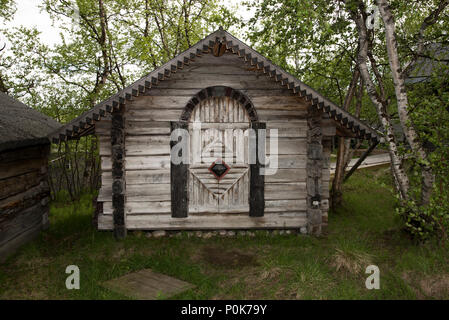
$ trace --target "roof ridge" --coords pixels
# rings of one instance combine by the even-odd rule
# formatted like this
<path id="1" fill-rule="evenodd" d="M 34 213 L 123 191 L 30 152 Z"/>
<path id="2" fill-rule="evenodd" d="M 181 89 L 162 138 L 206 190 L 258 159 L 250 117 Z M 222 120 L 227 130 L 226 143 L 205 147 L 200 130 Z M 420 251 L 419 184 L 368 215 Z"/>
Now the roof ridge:
<path id="1" fill-rule="evenodd" d="M 208 54 L 217 42 L 224 43 L 227 49 L 244 59 L 245 63 L 249 63 L 257 69 L 262 71 L 275 81 L 280 83 L 307 100 L 315 107 L 327 113 L 335 120 L 354 132 L 361 138 L 375 141 L 379 140 L 376 131 L 348 112 L 339 107 L 334 103 L 280 67 L 276 65 L 270 60 L 225 30 L 219 28 L 198 42 L 175 57 L 105 100 L 67 124 L 62 128 L 53 132 L 49 136 L 55 142 L 69 138 L 83 129 L 92 127 L 94 122 L 105 116 L 106 112 L 111 112 L 127 101 L 132 101 L 134 97 L 157 85 L 175 72 L 204 54 Z"/>

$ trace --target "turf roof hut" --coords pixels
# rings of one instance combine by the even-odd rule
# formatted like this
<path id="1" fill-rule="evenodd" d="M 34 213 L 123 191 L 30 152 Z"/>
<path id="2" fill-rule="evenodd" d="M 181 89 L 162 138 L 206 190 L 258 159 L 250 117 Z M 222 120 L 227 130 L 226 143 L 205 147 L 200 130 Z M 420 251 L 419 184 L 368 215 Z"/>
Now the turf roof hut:
<path id="1" fill-rule="evenodd" d="M 226 31 L 219 29 L 162 66 L 106 100 L 51 135 L 54 142 L 75 137 L 93 130 L 99 137 L 102 162 L 102 185 L 98 200 L 102 205 L 97 228 L 104 230 L 115 230 L 116 236 L 124 236 L 127 230 L 193 230 L 216 229 L 300 229 L 304 232 L 318 233 L 327 222 L 330 171 L 329 164 L 331 138 L 336 134 L 368 140 L 375 142 L 379 139 L 374 131 L 306 85 L 278 67 Z M 243 131 L 249 128 L 278 129 L 278 169 L 275 175 L 259 175 L 260 163 L 248 163 L 246 138 Z M 175 142 L 170 143 L 170 133 L 177 128 L 184 128 L 190 132 L 190 163 L 176 164 L 170 161 L 170 147 L 176 146 Z M 224 154 L 225 165 L 217 165 Z"/>
<path id="2" fill-rule="evenodd" d="M 60 127 L 59 123 L 14 99 L 4 93 L 0 92 L 0 261 L 3 260 L 19 246 L 34 236 L 44 227 L 48 224 L 48 211 L 49 189 L 47 183 L 47 161 L 50 145 L 47 135 Z"/>

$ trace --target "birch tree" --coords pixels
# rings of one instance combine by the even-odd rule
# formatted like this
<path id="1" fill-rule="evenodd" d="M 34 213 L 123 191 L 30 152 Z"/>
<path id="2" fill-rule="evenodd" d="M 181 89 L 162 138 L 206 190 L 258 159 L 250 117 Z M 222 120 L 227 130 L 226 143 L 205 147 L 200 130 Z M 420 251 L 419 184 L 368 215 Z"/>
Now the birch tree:
<path id="1" fill-rule="evenodd" d="M 397 103 L 398 113 L 402 128 L 408 143 L 416 154 L 422 167 L 422 181 L 421 204 L 425 205 L 429 204 L 434 181 L 435 179 L 431 168 L 428 161 L 428 156 L 425 151 L 414 128 L 409 115 L 409 106 L 407 92 L 405 85 L 404 78 L 398 52 L 394 18 L 391 12 L 388 0 L 376 0 L 385 28 L 386 45 L 388 54 L 391 73 L 393 80 Z M 438 10 L 443 6 L 447 6 L 449 2 L 445 0 L 440 3 Z M 420 33 L 427 22 L 425 21 Z M 419 45 L 422 46 L 421 42 Z"/>
<path id="2" fill-rule="evenodd" d="M 409 62 L 403 66 L 398 48 L 398 41 L 394 16 L 388 0 L 376 0 L 382 22 L 389 69 L 389 73 L 393 83 L 396 112 L 400 121 L 401 129 L 411 150 L 410 157 L 405 160 L 403 151 L 396 138 L 388 108 L 390 103 L 385 98 L 383 85 L 376 69 L 375 56 L 371 50 L 366 21 L 367 17 L 365 3 L 360 1 L 346 1 L 348 10 L 356 26 L 360 50 L 357 61 L 358 66 L 372 104 L 375 106 L 387 140 L 393 176 L 402 201 L 398 211 L 404 216 L 407 228 L 415 235 L 424 238 L 430 233 L 440 233 L 447 237 L 447 229 L 448 214 L 432 200 L 435 189 L 435 177 L 432 165 L 439 165 L 435 162 L 431 162 L 430 151 L 424 147 L 424 141 L 417 131 L 413 122 L 405 80 L 404 68 L 408 69 L 424 51 L 424 35 L 427 28 L 438 21 L 439 16 L 449 4 L 448 0 L 440 0 L 437 5 L 423 21 L 416 36 L 416 50 Z M 414 192 L 411 183 L 415 171 L 404 168 L 406 163 L 412 161 L 420 164 L 421 180 L 418 193 Z M 375 84 L 372 74 L 378 79 L 379 91 Z M 368 61 L 371 61 L 371 71 L 368 67 Z M 440 186 L 440 193 L 444 192 Z"/>

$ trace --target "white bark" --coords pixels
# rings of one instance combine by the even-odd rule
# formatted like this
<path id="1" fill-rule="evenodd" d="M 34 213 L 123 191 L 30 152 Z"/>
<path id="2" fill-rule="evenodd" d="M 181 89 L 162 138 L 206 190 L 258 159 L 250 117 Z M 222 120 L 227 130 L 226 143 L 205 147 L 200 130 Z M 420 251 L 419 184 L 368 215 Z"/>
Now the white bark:
<path id="1" fill-rule="evenodd" d="M 375 106 L 380 120 L 386 134 L 386 139 L 388 143 L 389 151 L 391 162 L 392 171 L 394 175 L 397 188 L 402 198 L 407 199 L 408 198 L 409 180 L 403 169 L 402 162 L 400 158 L 391 122 L 385 106 L 380 99 L 373 81 L 369 73 L 367 65 L 368 46 L 367 33 L 365 22 L 362 16 L 358 12 L 352 14 L 357 26 L 359 37 L 359 53 L 357 61 L 362 78 L 366 86 L 368 95 Z"/>
<path id="2" fill-rule="evenodd" d="M 418 136 L 411 123 L 411 120 L 408 113 L 408 99 L 397 47 L 397 43 L 395 31 L 395 22 L 389 6 L 388 0 L 376 0 L 385 28 L 386 45 L 388 54 L 390 67 L 394 85 L 399 117 L 404 134 L 408 142 L 412 149 L 423 162 L 427 160 L 427 154 L 420 144 Z M 422 165 L 422 200 L 423 204 L 427 204 L 429 202 L 434 180 L 431 168 L 427 165 Z"/>

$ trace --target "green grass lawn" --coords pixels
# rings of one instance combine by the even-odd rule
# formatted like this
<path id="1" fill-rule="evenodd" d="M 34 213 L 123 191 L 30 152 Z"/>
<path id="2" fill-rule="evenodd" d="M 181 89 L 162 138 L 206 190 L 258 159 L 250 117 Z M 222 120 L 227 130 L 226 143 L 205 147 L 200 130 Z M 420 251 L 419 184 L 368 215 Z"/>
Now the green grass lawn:
<path id="1" fill-rule="evenodd" d="M 359 171 L 345 184 L 344 206 L 329 214 L 329 227 L 322 237 L 295 235 L 275 235 L 262 231 L 256 232 L 256 237 L 242 236 L 231 238 L 214 237 L 209 239 L 190 237 L 185 233 L 178 237 L 147 238 L 143 232 L 131 232 L 124 241 L 116 242 L 111 232 L 99 232 L 92 226 L 91 219 L 92 212 L 91 197 L 87 195 L 74 205 L 59 201 L 52 204 L 50 217 L 52 226 L 36 240 L 25 246 L 0 267 L 0 299 L 127 299 L 100 286 L 102 282 L 145 267 L 192 283 L 197 287 L 179 295 L 176 299 L 416 299 L 449 298 L 449 250 L 434 244 L 415 246 L 401 230 L 401 224 L 394 212 L 395 201 L 390 189 L 389 169 L 382 168 Z M 67 265 L 78 265 L 81 276 L 81 290 L 66 290 L 65 285 L 65 270 Z M 365 285 L 365 268 L 372 263 L 380 268 L 380 290 L 366 290 Z"/>

